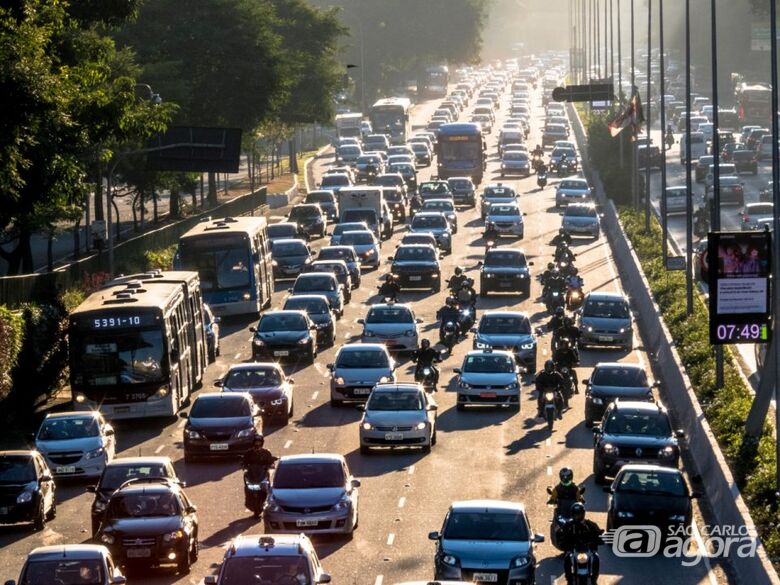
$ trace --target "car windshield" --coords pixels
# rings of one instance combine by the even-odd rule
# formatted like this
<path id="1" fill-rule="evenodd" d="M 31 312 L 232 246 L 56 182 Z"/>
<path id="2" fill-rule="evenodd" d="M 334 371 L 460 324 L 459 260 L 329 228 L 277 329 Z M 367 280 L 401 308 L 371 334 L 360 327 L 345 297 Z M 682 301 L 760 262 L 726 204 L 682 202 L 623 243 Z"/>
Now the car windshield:
<path id="1" fill-rule="evenodd" d="M 525 267 L 526 263 L 524 255 L 513 251 L 490 250 L 485 257 L 484 266 L 498 266 Z"/>
<path id="2" fill-rule="evenodd" d="M 490 334 L 526 335 L 531 333 L 531 327 L 529 319 L 523 316 L 500 316 L 488 315 L 481 318 L 479 328 L 479 333 Z"/>
<path id="3" fill-rule="evenodd" d="M 325 314 L 329 312 L 329 305 L 325 300 L 315 299 L 309 299 L 298 297 L 292 297 L 286 300 L 283 310 L 299 310 L 307 312 L 308 315 Z"/>
<path id="4" fill-rule="evenodd" d="M 625 319 L 629 319 L 629 309 L 627 303 L 621 300 L 599 300 L 589 299 L 586 303 L 582 313 L 584 317 L 598 318 Z"/>
<path id="5" fill-rule="evenodd" d="M 272 256 L 275 258 L 302 256 L 308 255 L 308 251 L 305 244 L 302 242 L 292 242 L 288 243 L 282 242 L 276 242 L 273 247 L 272 252 Z"/>
<path id="6" fill-rule="evenodd" d="M 335 291 L 337 287 L 334 277 L 325 275 L 307 275 L 304 277 L 299 277 L 297 278 L 293 288 L 294 292 L 321 291 Z"/>
<path id="7" fill-rule="evenodd" d="M 304 330 L 308 327 L 305 318 L 298 313 L 271 313 L 263 316 L 260 321 L 257 330 L 262 333 L 284 331 L 297 331 Z"/>
<path id="8" fill-rule="evenodd" d="M 27 456 L 0 456 L 0 484 L 5 484 L 28 483 L 36 479 L 35 469 L 31 457 Z"/>
<path id="9" fill-rule="evenodd" d="M 422 399 L 419 392 L 415 391 L 403 392 L 388 392 L 384 391 L 380 392 L 375 391 L 371 395 L 366 407 L 366 411 L 418 411 L 423 409 Z"/>
<path id="10" fill-rule="evenodd" d="M 233 398 L 228 395 L 213 399 L 206 399 L 200 398 L 196 400 L 189 414 L 189 418 L 218 418 L 247 417 L 251 416 L 251 410 L 249 404 L 240 395 Z"/>
<path id="11" fill-rule="evenodd" d="M 328 247 L 326 247 L 321 249 L 318 255 L 318 260 L 333 260 L 342 259 L 346 262 L 355 262 L 354 251 L 350 248 L 341 248 L 343 249 Z"/>
<path id="12" fill-rule="evenodd" d="M 443 539 L 452 540 L 466 540 L 477 541 L 481 540 L 496 541 L 529 541 L 529 531 L 527 522 L 522 512 L 512 512 L 492 513 L 486 512 L 453 512 L 449 514 L 442 535 Z"/>
<path id="13" fill-rule="evenodd" d="M 515 197 L 515 192 L 512 190 L 504 188 L 486 188 L 483 196 L 490 198 L 490 197 L 501 198 L 511 198 Z"/>
<path id="14" fill-rule="evenodd" d="M 422 183 L 419 190 L 422 195 L 424 193 L 429 194 L 444 194 L 449 193 L 449 188 L 448 184 L 444 183 Z"/>
<path id="15" fill-rule="evenodd" d="M 504 160 L 527 161 L 529 157 L 525 153 L 519 152 L 508 152 L 504 154 Z"/>
<path id="16" fill-rule="evenodd" d="M 138 465 L 110 465 L 106 467 L 100 481 L 99 489 L 102 491 L 115 491 L 124 483 L 131 480 L 140 480 L 152 478 L 169 477 L 166 466 L 162 464 L 142 464 Z"/>
<path id="17" fill-rule="evenodd" d="M 615 410 L 610 414 L 605 422 L 603 429 L 604 433 L 610 434 L 629 435 L 635 435 L 659 437 L 667 437 L 671 435 L 671 430 L 668 419 L 665 415 L 656 412 L 648 413 L 634 413 Z"/>
<path id="18" fill-rule="evenodd" d="M 490 215 L 511 216 L 516 216 L 520 215 L 519 209 L 515 206 L 495 205 L 491 205 L 489 213 Z"/>
<path id="19" fill-rule="evenodd" d="M 380 175 L 375 181 L 376 184 L 380 186 L 401 186 L 403 183 L 402 177 L 393 174 L 393 175 L 386 174 L 384 175 Z"/>
<path id="20" fill-rule="evenodd" d="M 275 556 L 264 555 L 260 556 L 239 556 L 227 559 L 220 574 L 220 584 L 225 585 L 268 585 L 272 584 L 287 585 L 310 585 L 312 581 L 308 564 L 304 557 L 290 555 L 284 556 Z"/>
<path id="21" fill-rule="evenodd" d="M 564 216 L 569 217 L 596 217 L 597 215 L 594 207 L 571 205 L 569 205 L 566 210 Z"/>
<path id="22" fill-rule="evenodd" d="M 427 216 L 415 215 L 414 219 L 412 220 L 411 229 L 442 228 L 446 227 L 446 219 L 440 215 L 431 215 Z"/>
<path id="23" fill-rule="evenodd" d="M 64 559 L 46 561 L 34 561 L 29 563 L 25 569 L 19 585 L 101 585 L 105 583 L 104 568 L 101 559 L 80 559 L 76 560 Z"/>
<path id="24" fill-rule="evenodd" d="M 735 161 L 753 161 L 754 155 L 752 152 L 743 150 L 735 150 L 733 153 L 733 157 Z"/>
<path id="25" fill-rule="evenodd" d="M 349 178 L 345 175 L 339 175 L 333 174 L 331 175 L 326 175 L 322 177 L 321 186 L 324 187 L 335 187 L 346 186 L 350 184 Z"/>
<path id="26" fill-rule="evenodd" d="M 384 369 L 389 368 L 389 364 L 387 355 L 384 351 L 370 349 L 364 350 L 356 350 L 344 351 L 339 354 L 336 363 L 336 368 L 355 369 L 365 368 L 368 369 L 379 368 Z"/>
<path id="27" fill-rule="evenodd" d="M 564 180 L 558 185 L 562 189 L 583 190 L 587 189 L 587 184 L 580 181 Z"/>
<path id="28" fill-rule="evenodd" d="M 411 312 L 405 307 L 394 306 L 392 307 L 375 307 L 370 310 L 366 319 L 366 323 L 373 324 L 406 323 L 411 323 L 413 319 Z"/>
<path id="29" fill-rule="evenodd" d="M 447 201 L 440 201 L 430 200 L 425 202 L 421 210 L 424 211 L 443 211 L 450 212 L 454 210 L 451 202 Z"/>
<path id="30" fill-rule="evenodd" d="M 271 225 L 267 227 L 267 231 L 269 238 L 276 239 L 291 237 L 295 236 L 297 233 L 296 227 L 293 225 Z"/>
<path id="31" fill-rule="evenodd" d="M 396 251 L 395 260 L 398 261 L 436 261 L 436 252 L 431 248 L 427 246 L 416 246 L 414 247 L 411 246 L 407 247 L 401 247 Z"/>
<path id="32" fill-rule="evenodd" d="M 314 263 L 310 266 L 310 270 L 314 272 L 329 272 L 334 274 L 338 276 L 342 276 L 347 273 L 346 267 L 339 263 L 335 262 L 319 261 Z"/>
<path id="33" fill-rule="evenodd" d="M 473 189 L 473 185 L 470 181 L 464 180 L 450 180 L 448 182 L 451 188 L 456 189 Z"/>
<path id="34" fill-rule="evenodd" d="M 311 205 L 306 205 L 302 206 L 297 206 L 292 208 L 290 212 L 289 217 L 291 220 L 308 218 L 319 217 L 321 212 L 319 208 L 315 206 Z"/>
<path id="35" fill-rule="evenodd" d="M 347 232 L 342 237 L 341 243 L 344 245 L 370 245 L 375 244 L 373 234 L 370 232 Z"/>
<path id="36" fill-rule="evenodd" d="M 559 158 L 565 154 L 568 159 L 573 159 L 577 156 L 574 150 L 569 148 L 557 148 L 552 151 L 551 158 Z"/>
<path id="37" fill-rule="evenodd" d="M 282 377 L 278 371 L 274 368 L 260 368 L 256 369 L 240 369 L 229 371 L 224 380 L 224 386 L 233 389 L 255 388 L 262 387 L 275 387 L 281 385 L 282 381 Z"/>
<path id="38" fill-rule="evenodd" d="M 59 418 L 49 419 L 44 421 L 38 435 L 38 439 L 44 441 L 51 441 L 77 439 L 89 437 L 96 437 L 99 433 L 99 424 L 93 416 L 88 417 L 72 418 Z"/>
<path id="39" fill-rule="evenodd" d="M 463 371 L 471 373 L 510 373 L 514 372 L 514 366 L 511 359 L 507 356 L 503 355 L 492 355 L 484 354 L 482 355 L 475 355 L 467 356 L 464 364 Z"/>
<path id="40" fill-rule="evenodd" d="M 633 470 L 624 470 L 616 484 L 616 491 L 621 492 L 635 493 L 653 495 L 659 495 L 659 494 L 683 497 L 687 495 L 687 490 L 682 475 L 677 472 L 664 472 Z"/>
<path id="41" fill-rule="evenodd" d="M 595 370 L 592 377 L 592 384 L 600 386 L 637 387 L 649 387 L 646 373 L 643 369 L 637 368 L 629 368 L 617 366 L 598 366 Z"/>
<path id="42" fill-rule="evenodd" d="M 306 203 L 312 204 L 323 203 L 332 203 L 334 198 L 330 193 L 322 193 L 312 192 L 307 195 L 306 199 Z"/>
<path id="43" fill-rule="evenodd" d="M 357 155 L 361 152 L 360 147 L 352 145 L 345 145 L 338 148 L 338 153 L 341 155 L 350 155 L 352 156 Z"/>
<path id="44" fill-rule="evenodd" d="M 364 222 L 348 222 L 350 223 L 339 224 L 335 227 L 333 231 L 333 235 L 342 235 L 348 231 L 367 230 L 367 224 Z"/>
<path id="45" fill-rule="evenodd" d="M 180 514 L 179 507 L 176 497 L 172 494 L 165 491 L 160 493 L 130 493 L 112 497 L 109 503 L 106 514 L 110 518 L 172 517 Z"/>
<path id="46" fill-rule="evenodd" d="M 296 489 L 329 488 L 343 487 L 345 483 L 344 471 L 341 462 L 332 462 L 310 463 L 302 463 L 284 462 L 277 465 L 277 469 L 274 475 L 273 484 L 273 489 Z"/>

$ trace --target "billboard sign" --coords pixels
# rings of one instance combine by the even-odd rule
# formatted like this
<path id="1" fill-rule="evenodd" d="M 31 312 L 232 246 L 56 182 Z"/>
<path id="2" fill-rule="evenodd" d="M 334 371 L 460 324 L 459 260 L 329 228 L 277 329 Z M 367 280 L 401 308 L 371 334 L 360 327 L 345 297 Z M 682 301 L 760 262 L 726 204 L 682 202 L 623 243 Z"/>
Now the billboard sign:
<path id="1" fill-rule="evenodd" d="M 764 343 L 769 341 L 771 333 L 770 322 L 771 307 L 770 298 L 771 234 L 767 231 L 741 232 L 709 232 L 708 239 L 710 342 L 715 345 L 737 343 Z"/>

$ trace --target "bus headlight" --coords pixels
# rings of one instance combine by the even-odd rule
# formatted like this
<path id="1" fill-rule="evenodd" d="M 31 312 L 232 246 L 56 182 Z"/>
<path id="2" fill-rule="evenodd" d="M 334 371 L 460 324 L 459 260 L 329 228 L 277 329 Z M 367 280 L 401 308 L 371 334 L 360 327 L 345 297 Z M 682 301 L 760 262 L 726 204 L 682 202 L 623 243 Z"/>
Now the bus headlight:
<path id="1" fill-rule="evenodd" d="M 80 404 L 85 402 L 86 400 L 86 396 L 82 393 L 76 393 L 74 397 L 75 402 Z"/>
<path id="2" fill-rule="evenodd" d="M 251 298 L 251 296 L 249 292 L 244 292 L 242 296 L 242 299 L 245 301 L 249 301 Z"/>
<path id="3" fill-rule="evenodd" d="M 169 393 L 169 388 L 166 386 L 161 386 L 153 396 L 153 398 L 157 399 L 161 399 L 166 397 Z"/>

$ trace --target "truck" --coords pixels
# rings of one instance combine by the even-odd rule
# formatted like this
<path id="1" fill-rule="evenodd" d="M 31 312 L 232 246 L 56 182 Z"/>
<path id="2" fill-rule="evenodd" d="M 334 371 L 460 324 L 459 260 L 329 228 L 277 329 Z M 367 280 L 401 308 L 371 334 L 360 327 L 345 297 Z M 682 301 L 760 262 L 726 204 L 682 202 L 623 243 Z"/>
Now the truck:
<path id="1" fill-rule="evenodd" d="M 344 187 L 337 194 L 340 212 L 339 223 L 365 221 L 380 241 L 384 223 L 383 212 L 383 195 L 381 187 Z"/>
<path id="2" fill-rule="evenodd" d="M 362 137 L 361 128 L 363 117 L 361 113 L 343 113 L 345 114 L 340 114 L 335 117 L 335 124 L 338 138 L 356 138 L 360 139 Z"/>

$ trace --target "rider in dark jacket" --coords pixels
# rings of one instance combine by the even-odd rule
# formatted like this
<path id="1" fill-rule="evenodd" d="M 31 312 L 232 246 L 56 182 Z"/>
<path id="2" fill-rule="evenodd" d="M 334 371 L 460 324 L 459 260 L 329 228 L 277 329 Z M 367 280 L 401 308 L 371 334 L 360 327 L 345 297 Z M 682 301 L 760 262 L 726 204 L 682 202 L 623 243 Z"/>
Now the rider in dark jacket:
<path id="1" fill-rule="evenodd" d="M 443 329 L 445 324 L 449 321 L 453 322 L 458 327 L 459 325 L 458 320 L 459 316 L 459 312 L 456 306 L 456 303 L 454 298 L 450 296 L 446 300 L 446 304 L 442 307 L 441 307 L 437 313 L 437 317 L 440 321 L 440 331 L 439 329 L 440 338 L 443 334 Z"/>
<path id="2" fill-rule="evenodd" d="M 439 374 L 438 370 L 435 366 L 435 362 L 441 361 L 441 356 L 440 352 L 432 348 L 428 339 L 422 339 L 420 349 L 412 354 L 412 361 L 416 363 L 415 380 L 418 374 L 423 368 L 430 367 L 433 373 L 434 392 L 438 384 Z"/>
<path id="3" fill-rule="evenodd" d="M 460 290 L 462 283 L 466 281 L 468 278 L 465 274 L 462 267 L 459 266 L 454 269 L 454 275 L 449 279 L 448 284 L 451 291 L 456 292 Z"/>
<path id="4" fill-rule="evenodd" d="M 270 451 L 264 448 L 264 436 L 256 436 L 254 440 L 252 448 L 243 455 L 242 462 L 242 468 L 246 470 L 256 478 L 252 481 L 260 482 L 264 479 L 268 478 L 269 469 L 273 467 L 278 458 L 272 455 Z M 245 485 L 245 499 L 249 500 L 251 494 Z M 268 494 L 263 493 L 263 498 Z"/>
<path id="5" fill-rule="evenodd" d="M 571 509 L 572 521 L 564 525 L 561 530 L 558 539 L 562 549 L 569 552 L 582 547 L 587 547 L 592 551 L 593 555 L 591 567 L 591 584 L 596 585 L 600 570 L 600 561 L 596 549 L 603 542 L 600 535 L 604 532 L 595 522 L 585 519 L 585 507 L 580 503 L 574 503 Z M 568 585 L 573 583 L 573 571 L 571 555 L 566 553 L 564 564 L 565 573 Z"/>
<path id="6" fill-rule="evenodd" d="M 562 375 L 555 368 L 555 363 L 551 360 L 547 360 L 544 365 L 544 369 L 536 374 L 535 382 L 537 393 L 537 417 L 543 417 L 542 411 L 545 391 L 552 389 L 554 391 L 559 393 L 565 382 Z M 562 404 L 559 404 L 559 419 Z"/>
<path id="7" fill-rule="evenodd" d="M 382 297 L 391 299 L 394 301 L 396 300 L 398 295 L 401 291 L 400 286 L 390 273 L 385 277 L 385 281 L 379 288 L 379 292 Z"/>
<path id="8" fill-rule="evenodd" d="M 572 244 L 572 239 L 570 235 L 564 230 L 560 229 L 558 234 L 552 239 L 551 244 L 556 247 L 561 244 L 565 244 L 568 246 Z"/>
<path id="9" fill-rule="evenodd" d="M 581 488 L 573 482 L 573 469 L 565 467 L 560 470 L 559 474 L 560 482 L 553 489 L 547 504 L 557 505 L 559 501 L 584 502 L 584 497 Z"/>

